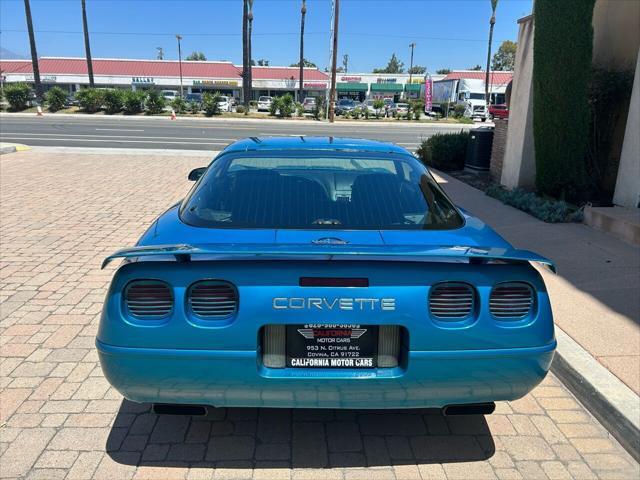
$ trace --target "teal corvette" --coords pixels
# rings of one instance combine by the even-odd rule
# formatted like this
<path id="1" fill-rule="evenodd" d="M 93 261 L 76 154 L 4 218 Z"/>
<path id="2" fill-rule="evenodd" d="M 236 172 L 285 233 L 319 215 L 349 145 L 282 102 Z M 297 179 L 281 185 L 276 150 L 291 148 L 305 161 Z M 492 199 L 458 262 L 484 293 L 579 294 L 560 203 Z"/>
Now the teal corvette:
<path id="1" fill-rule="evenodd" d="M 541 255 L 515 249 L 480 220 L 454 206 L 424 166 L 406 150 L 387 143 L 341 138 L 291 137 L 287 138 L 249 138 L 229 145 L 209 166 L 193 170 L 189 177 L 196 182 L 186 198 L 157 217 L 135 246 L 118 251 L 105 260 L 123 259 L 107 293 L 96 342 L 103 370 L 109 382 L 130 400 L 161 405 L 336 408 L 444 408 L 447 413 L 490 413 L 496 400 L 512 400 L 524 396 L 546 376 L 556 347 L 550 301 L 542 278 L 531 262 L 554 266 Z"/>

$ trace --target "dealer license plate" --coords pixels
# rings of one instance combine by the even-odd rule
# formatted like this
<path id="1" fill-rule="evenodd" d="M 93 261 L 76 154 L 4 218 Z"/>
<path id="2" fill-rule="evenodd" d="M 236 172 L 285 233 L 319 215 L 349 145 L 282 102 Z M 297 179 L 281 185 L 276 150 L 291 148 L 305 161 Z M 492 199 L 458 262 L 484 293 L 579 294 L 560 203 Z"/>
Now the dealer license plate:
<path id="1" fill-rule="evenodd" d="M 361 325 L 303 324 L 301 325 L 287 325 L 286 337 L 287 351 L 287 366 L 295 368 L 376 368 L 378 337 L 378 326 Z"/>

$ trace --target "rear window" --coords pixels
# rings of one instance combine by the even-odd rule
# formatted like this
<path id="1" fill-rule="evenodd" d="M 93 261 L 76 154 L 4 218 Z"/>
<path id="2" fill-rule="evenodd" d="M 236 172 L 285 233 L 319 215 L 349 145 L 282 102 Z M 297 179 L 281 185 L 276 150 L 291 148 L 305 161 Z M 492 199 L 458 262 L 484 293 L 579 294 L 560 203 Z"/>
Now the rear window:
<path id="1" fill-rule="evenodd" d="M 191 225 L 216 228 L 346 229 L 374 230 L 383 229 L 452 229 L 462 226 L 463 219 L 424 167 L 411 157 L 375 158 L 352 156 L 320 156 L 313 158 L 274 157 L 229 157 L 214 162 L 181 205 L 182 220 Z"/>
<path id="2" fill-rule="evenodd" d="M 265 96 L 260 96 L 259 99 L 259 101 L 263 102 L 270 101 L 271 99 L 271 97 Z"/>

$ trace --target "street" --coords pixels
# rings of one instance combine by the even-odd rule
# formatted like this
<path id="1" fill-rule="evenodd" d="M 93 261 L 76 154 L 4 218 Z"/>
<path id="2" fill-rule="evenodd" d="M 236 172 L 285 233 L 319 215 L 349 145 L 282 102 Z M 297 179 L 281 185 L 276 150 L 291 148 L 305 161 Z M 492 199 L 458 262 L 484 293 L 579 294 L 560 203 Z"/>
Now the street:
<path id="1" fill-rule="evenodd" d="M 420 142 L 436 133 L 455 132 L 473 125 L 432 125 L 409 122 L 392 122 L 364 124 L 338 122 L 333 124 L 311 121 L 293 121 L 269 119 L 260 120 L 200 119 L 179 118 L 173 122 L 168 118 L 84 116 L 80 118 L 62 115 L 38 117 L 34 115 L 29 117 L 8 115 L 0 116 L 0 141 L 26 144 L 32 146 L 47 146 L 158 149 L 220 150 L 233 141 L 242 138 L 257 136 L 303 135 L 310 136 L 335 136 L 365 138 L 393 142 L 414 152 Z"/>

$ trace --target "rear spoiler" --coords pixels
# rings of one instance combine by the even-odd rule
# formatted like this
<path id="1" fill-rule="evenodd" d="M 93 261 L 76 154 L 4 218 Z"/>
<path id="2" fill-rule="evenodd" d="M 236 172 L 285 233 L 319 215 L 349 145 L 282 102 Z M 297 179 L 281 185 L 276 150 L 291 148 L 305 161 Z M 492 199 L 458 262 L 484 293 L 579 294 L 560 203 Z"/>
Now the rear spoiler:
<path id="1" fill-rule="evenodd" d="M 333 261 L 340 260 L 393 261 L 420 262 L 446 262 L 475 263 L 502 262 L 507 263 L 534 262 L 542 264 L 555 273 L 556 269 L 554 262 L 533 252 L 509 248 L 456 246 L 371 245 L 289 244 L 210 244 L 198 245 L 177 244 L 173 245 L 160 245 L 140 246 L 122 249 L 107 257 L 103 262 L 101 268 L 105 268 L 112 260 L 119 258 L 129 259 L 154 257 L 158 260 L 174 260 L 178 262 L 187 262 L 196 257 L 202 260 L 290 260 L 296 259 Z"/>

